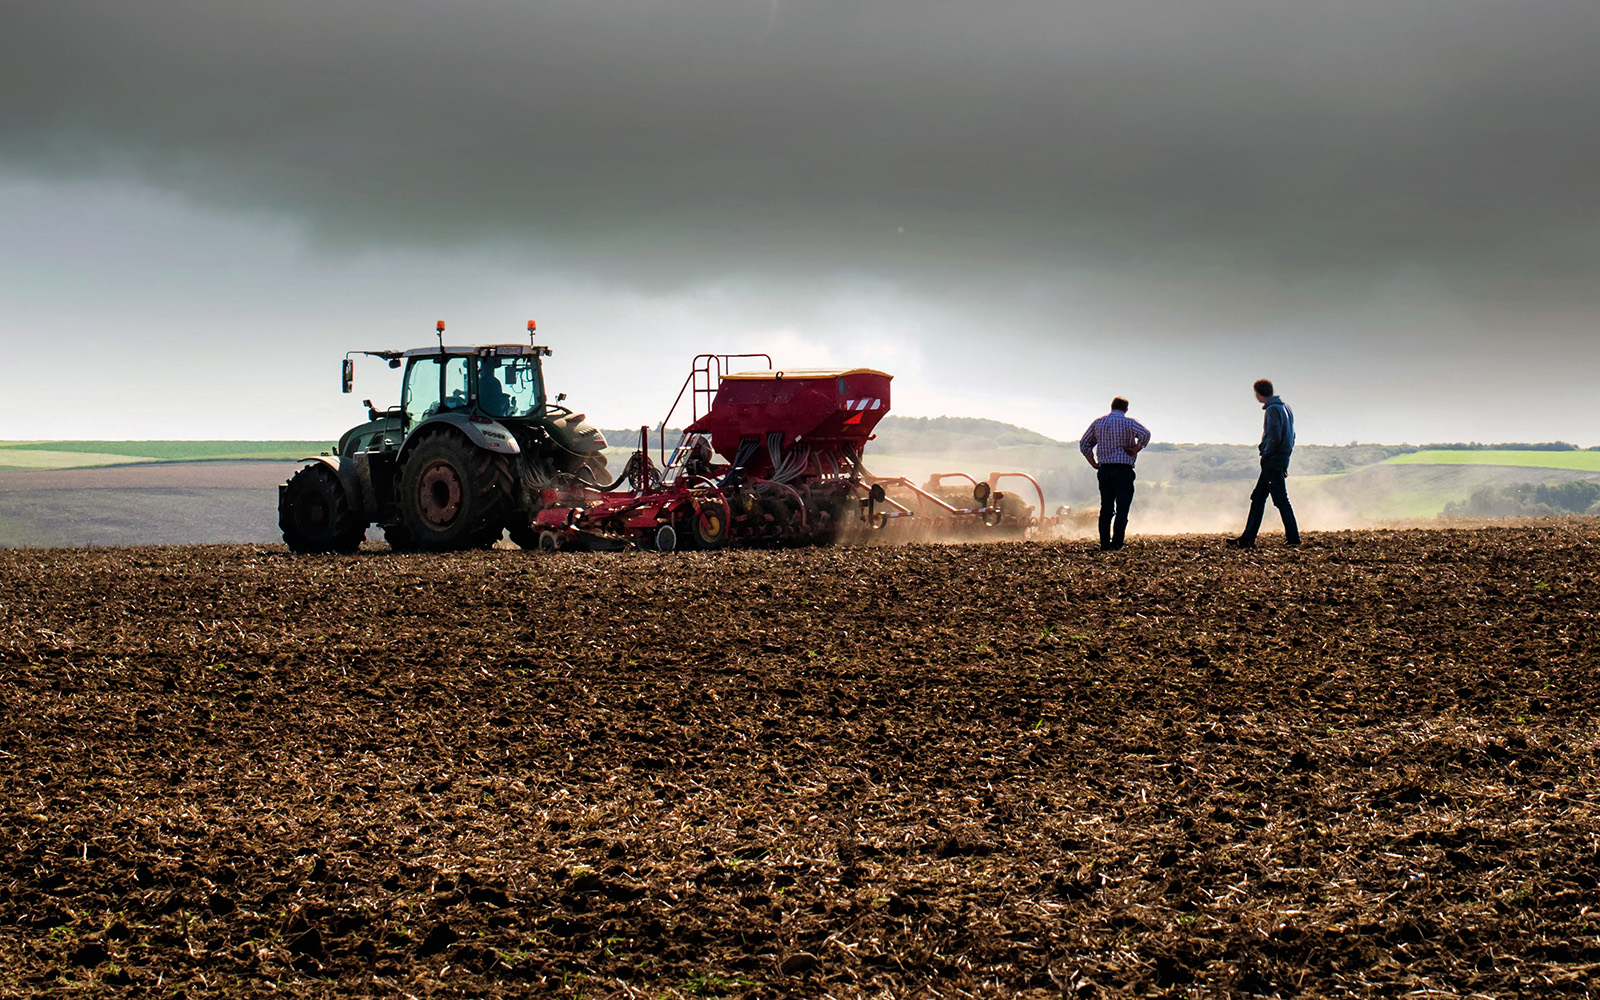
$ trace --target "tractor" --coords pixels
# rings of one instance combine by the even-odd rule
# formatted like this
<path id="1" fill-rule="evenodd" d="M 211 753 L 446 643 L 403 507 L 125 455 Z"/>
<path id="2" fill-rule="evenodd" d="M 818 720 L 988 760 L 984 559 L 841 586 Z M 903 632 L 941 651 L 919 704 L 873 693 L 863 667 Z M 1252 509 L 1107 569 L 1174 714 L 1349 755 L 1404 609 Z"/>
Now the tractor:
<path id="1" fill-rule="evenodd" d="M 342 391 L 352 392 L 355 354 L 377 357 L 404 371 L 400 404 L 379 410 L 367 399 L 368 421 L 343 433 L 335 452 L 312 459 L 279 488 L 279 521 L 286 544 L 297 553 L 355 553 L 371 524 L 379 524 L 392 549 L 438 551 L 489 547 L 508 531 L 512 541 L 526 548 L 539 542 L 531 521 L 548 497 L 589 489 L 609 489 L 604 437 L 580 414 L 547 397 L 541 362 L 552 350 L 532 343 L 536 324 L 529 322 L 529 343 L 446 347 L 442 320 L 437 325 L 438 346 L 399 351 L 350 351 L 342 364 Z"/>

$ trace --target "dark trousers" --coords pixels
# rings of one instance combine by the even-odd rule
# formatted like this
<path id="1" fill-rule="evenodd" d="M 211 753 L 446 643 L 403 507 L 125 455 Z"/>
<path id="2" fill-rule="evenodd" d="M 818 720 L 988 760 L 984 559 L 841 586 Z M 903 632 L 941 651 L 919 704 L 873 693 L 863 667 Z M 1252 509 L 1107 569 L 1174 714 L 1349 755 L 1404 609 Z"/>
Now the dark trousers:
<path id="1" fill-rule="evenodd" d="M 1099 465 L 1098 480 L 1101 497 L 1101 506 L 1098 523 L 1101 549 L 1119 548 L 1123 546 L 1129 511 L 1135 490 L 1135 476 L 1134 467 L 1128 464 L 1107 463 Z"/>
<path id="2" fill-rule="evenodd" d="M 1264 465 L 1251 496 L 1251 504 L 1247 521 L 1241 540 L 1252 541 L 1256 538 L 1262 523 L 1266 501 L 1270 498 L 1282 517 L 1287 544 L 1299 544 L 1300 536 L 1296 520 L 1286 490 L 1286 470 L 1271 468 Z"/>

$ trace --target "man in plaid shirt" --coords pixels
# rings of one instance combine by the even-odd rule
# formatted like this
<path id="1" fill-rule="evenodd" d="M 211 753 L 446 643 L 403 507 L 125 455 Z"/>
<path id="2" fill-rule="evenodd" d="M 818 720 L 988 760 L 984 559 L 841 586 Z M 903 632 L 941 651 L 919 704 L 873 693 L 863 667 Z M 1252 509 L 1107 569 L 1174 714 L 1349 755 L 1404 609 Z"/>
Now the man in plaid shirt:
<path id="1" fill-rule="evenodd" d="M 1112 399 L 1110 412 L 1094 421 L 1080 439 L 1080 450 L 1090 465 L 1097 470 L 1102 503 L 1099 518 L 1100 547 L 1102 551 L 1114 551 L 1123 547 L 1129 508 L 1134 494 L 1136 456 L 1150 442 L 1150 433 L 1140 422 L 1127 417 L 1128 401 L 1120 396 Z"/>

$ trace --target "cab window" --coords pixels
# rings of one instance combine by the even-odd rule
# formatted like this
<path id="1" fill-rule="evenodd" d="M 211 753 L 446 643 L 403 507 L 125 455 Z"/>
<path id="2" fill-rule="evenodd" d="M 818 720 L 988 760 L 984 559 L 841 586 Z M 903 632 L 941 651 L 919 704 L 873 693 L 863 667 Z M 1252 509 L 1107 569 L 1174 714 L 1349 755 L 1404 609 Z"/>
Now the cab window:
<path id="1" fill-rule="evenodd" d="M 478 359 L 478 394 L 479 408 L 487 415 L 497 417 L 524 417 L 537 415 L 543 404 L 540 374 L 536 359 L 525 357 L 503 357 L 487 356 Z"/>
<path id="2" fill-rule="evenodd" d="M 437 358 L 412 359 L 406 374 L 403 396 L 403 404 L 409 426 L 413 426 L 437 412 L 441 394 L 441 371 Z"/>
<path id="3" fill-rule="evenodd" d="M 407 372 L 404 393 L 404 409 L 410 425 L 414 425 L 442 411 L 458 410 L 465 411 L 469 405 L 468 359 L 460 357 L 442 359 L 430 357 L 413 360 Z"/>
<path id="4" fill-rule="evenodd" d="M 454 357 L 445 360 L 443 375 L 443 392 L 440 410 L 465 410 L 469 404 L 469 358 Z"/>

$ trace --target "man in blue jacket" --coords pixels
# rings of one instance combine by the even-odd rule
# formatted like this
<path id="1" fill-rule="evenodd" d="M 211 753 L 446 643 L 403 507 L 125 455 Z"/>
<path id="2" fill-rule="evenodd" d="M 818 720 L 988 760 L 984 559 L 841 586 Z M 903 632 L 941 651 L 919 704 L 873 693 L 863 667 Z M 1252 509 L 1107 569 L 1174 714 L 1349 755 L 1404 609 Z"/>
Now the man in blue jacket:
<path id="1" fill-rule="evenodd" d="M 1272 381 L 1261 378 L 1254 383 L 1255 398 L 1261 403 L 1265 414 L 1263 435 L 1259 447 L 1261 471 L 1253 493 L 1247 522 L 1242 535 L 1227 541 L 1227 546 L 1233 548 L 1253 548 L 1263 517 L 1266 500 L 1270 497 L 1283 519 L 1286 545 L 1298 546 L 1301 540 L 1296 520 L 1286 492 L 1286 477 L 1295 440 L 1293 412 L 1274 392 Z"/>

